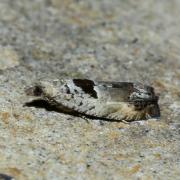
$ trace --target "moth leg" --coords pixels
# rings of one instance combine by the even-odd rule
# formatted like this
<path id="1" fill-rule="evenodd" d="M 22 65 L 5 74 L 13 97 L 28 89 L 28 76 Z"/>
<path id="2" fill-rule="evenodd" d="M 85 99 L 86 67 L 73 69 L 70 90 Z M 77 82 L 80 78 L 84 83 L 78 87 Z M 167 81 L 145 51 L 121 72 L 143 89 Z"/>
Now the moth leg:
<path id="1" fill-rule="evenodd" d="M 90 123 L 89 118 L 88 119 L 85 115 L 81 115 L 80 117 L 85 120 L 88 124 Z"/>
<path id="2" fill-rule="evenodd" d="M 122 122 L 126 124 L 130 124 L 131 123 L 125 120 L 121 120 Z"/>

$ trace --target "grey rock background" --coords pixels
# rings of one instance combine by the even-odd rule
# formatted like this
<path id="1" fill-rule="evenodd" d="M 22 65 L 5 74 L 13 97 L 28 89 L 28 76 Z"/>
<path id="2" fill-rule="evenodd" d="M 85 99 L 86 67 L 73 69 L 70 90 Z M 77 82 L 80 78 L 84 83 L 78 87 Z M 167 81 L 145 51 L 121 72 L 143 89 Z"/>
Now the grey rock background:
<path id="1" fill-rule="evenodd" d="M 180 148 L 179 123 L 180 109 L 179 92 L 180 68 L 180 0 L 174 0 L 139 0 L 135 1 L 131 0 L 84 0 L 0 0 L 0 7 L 0 172 L 18 179 L 110 179 L 118 180 L 123 179 L 180 179 Z M 23 89 L 38 79 L 43 77 L 55 79 L 69 77 L 88 78 L 98 80 L 121 81 L 138 81 L 153 85 L 160 95 L 161 119 L 130 123 L 129 125 L 119 122 L 99 122 L 99 120 L 91 120 L 87 121 L 81 118 L 70 116 L 40 108 L 23 106 L 29 100 Z"/>

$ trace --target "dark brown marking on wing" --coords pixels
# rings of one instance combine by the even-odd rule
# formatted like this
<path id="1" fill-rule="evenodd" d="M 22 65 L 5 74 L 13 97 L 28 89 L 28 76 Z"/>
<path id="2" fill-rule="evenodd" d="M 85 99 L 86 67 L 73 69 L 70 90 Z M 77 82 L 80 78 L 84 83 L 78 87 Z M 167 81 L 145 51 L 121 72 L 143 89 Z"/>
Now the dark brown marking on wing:
<path id="1" fill-rule="evenodd" d="M 71 93 L 69 88 L 67 84 L 64 85 L 64 86 L 66 89 L 66 93 L 69 94 Z"/>
<path id="2" fill-rule="evenodd" d="M 133 90 L 133 84 L 129 82 L 113 82 L 112 85 L 113 88 L 117 88 L 124 89 L 128 91 L 129 89 L 129 91 L 132 90 Z"/>
<path id="3" fill-rule="evenodd" d="M 95 92 L 94 87 L 95 85 L 93 81 L 86 79 L 73 79 L 73 83 L 77 86 L 81 88 L 84 92 L 97 99 L 98 98 L 97 95 L 96 90 Z"/>

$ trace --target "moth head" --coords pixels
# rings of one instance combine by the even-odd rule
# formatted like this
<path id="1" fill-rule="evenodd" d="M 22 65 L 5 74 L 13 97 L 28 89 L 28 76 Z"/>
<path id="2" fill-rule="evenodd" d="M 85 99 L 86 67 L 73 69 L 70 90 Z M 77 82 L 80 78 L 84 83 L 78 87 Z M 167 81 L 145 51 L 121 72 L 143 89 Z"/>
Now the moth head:
<path id="1" fill-rule="evenodd" d="M 41 86 L 36 85 L 31 87 L 30 87 L 25 90 L 26 94 L 29 96 L 41 96 L 43 92 L 43 87 Z"/>
<path id="2" fill-rule="evenodd" d="M 48 82 L 42 82 L 44 81 L 37 83 L 33 86 L 26 89 L 25 91 L 27 95 L 32 96 L 48 96 L 52 97 L 56 95 L 57 93 L 57 89 L 54 88 L 53 84 Z"/>

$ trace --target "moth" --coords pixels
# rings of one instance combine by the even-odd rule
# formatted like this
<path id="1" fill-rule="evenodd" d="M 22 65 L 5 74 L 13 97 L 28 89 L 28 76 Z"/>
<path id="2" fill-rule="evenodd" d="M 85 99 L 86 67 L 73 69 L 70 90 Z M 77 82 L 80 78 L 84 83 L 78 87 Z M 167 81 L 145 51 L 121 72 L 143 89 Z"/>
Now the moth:
<path id="1" fill-rule="evenodd" d="M 146 119 L 160 117 L 160 111 L 158 103 L 158 97 L 155 93 L 153 87 L 141 84 L 142 83 L 124 82 L 115 82 L 95 81 L 87 79 L 64 79 L 60 80 L 41 81 L 26 89 L 26 94 L 32 96 L 36 98 L 44 100 L 55 107 L 59 109 L 60 112 L 72 113 L 76 113 L 82 115 L 95 118 L 118 121 L 125 121 L 144 120 Z"/>

